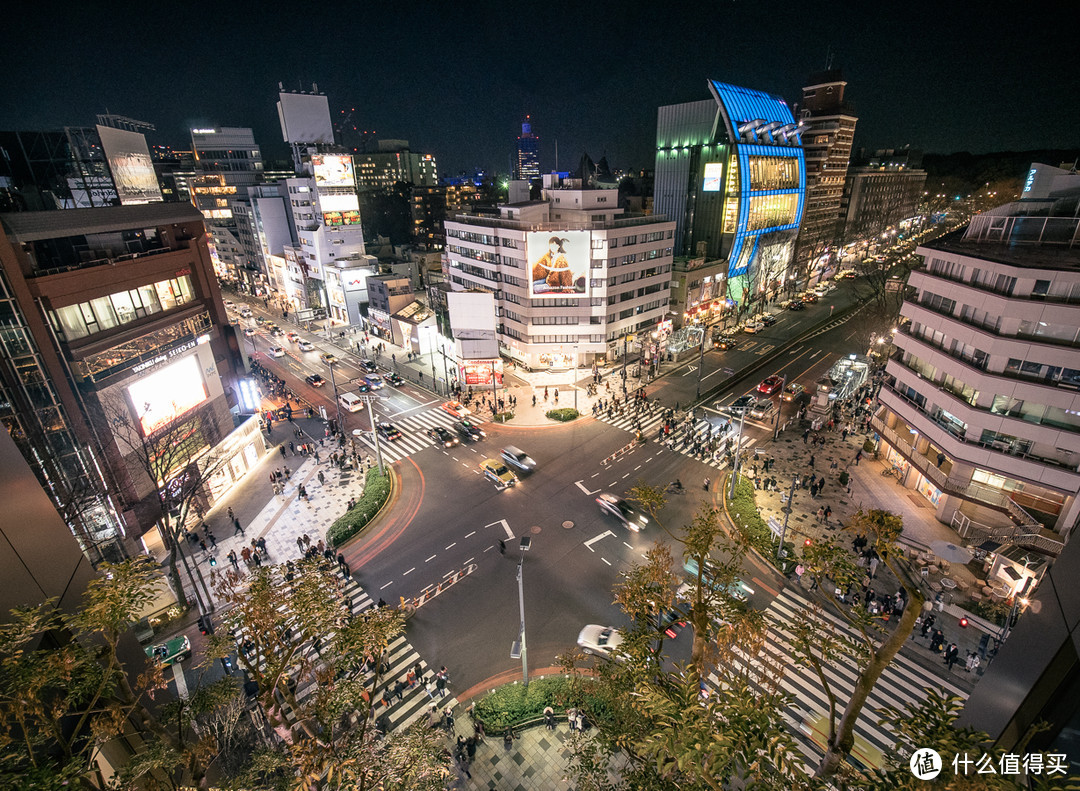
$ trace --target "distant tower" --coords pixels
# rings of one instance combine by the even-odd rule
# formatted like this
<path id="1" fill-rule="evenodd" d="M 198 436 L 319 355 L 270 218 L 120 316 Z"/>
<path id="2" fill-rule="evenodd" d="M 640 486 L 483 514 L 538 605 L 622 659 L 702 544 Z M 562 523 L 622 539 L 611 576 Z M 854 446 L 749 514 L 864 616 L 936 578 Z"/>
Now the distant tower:
<path id="1" fill-rule="evenodd" d="M 515 179 L 529 180 L 540 177 L 539 156 L 539 138 L 533 134 L 531 126 L 531 116 L 527 115 L 521 126 L 521 134 L 517 139 L 517 159 L 514 176 Z"/>

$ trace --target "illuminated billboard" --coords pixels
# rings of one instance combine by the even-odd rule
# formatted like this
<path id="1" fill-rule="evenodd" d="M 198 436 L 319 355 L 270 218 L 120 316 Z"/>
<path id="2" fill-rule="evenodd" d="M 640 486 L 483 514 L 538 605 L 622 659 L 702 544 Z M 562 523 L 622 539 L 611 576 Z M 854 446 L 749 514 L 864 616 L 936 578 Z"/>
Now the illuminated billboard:
<path id="1" fill-rule="evenodd" d="M 157 179 L 144 134 L 98 125 L 96 129 L 111 173 L 117 194 L 122 204 L 143 204 L 151 202 L 161 202 L 163 198 Z"/>
<path id="2" fill-rule="evenodd" d="M 531 270 L 529 293 L 530 297 L 542 297 L 560 295 L 587 296 L 590 265 L 591 235 L 589 231 L 526 232 L 527 260 Z"/>
<path id="3" fill-rule="evenodd" d="M 466 385 L 491 387 L 493 375 L 497 386 L 502 386 L 503 378 L 502 361 L 501 360 L 477 361 L 470 361 L 462 364 L 462 371 L 464 375 L 464 380 Z"/>
<path id="4" fill-rule="evenodd" d="M 199 358 L 193 354 L 143 377 L 127 388 L 128 394 L 144 435 L 148 436 L 205 401 L 209 396 L 201 375 Z"/>
<path id="5" fill-rule="evenodd" d="M 705 192 L 721 192 L 723 164 L 722 162 L 711 162 L 705 164 L 702 190 Z"/>
<path id="6" fill-rule="evenodd" d="M 345 211 L 334 211 L 324 212 L 323 217 L 324 226 L 343 226 L 360 225 L 360 216 L 358 210 L 349 210 Z"/>
<path id="7" fill-rule="evenodd" d="M 348 155 L 323 154 L 321 155 L 312 155 L 311 160 L 315 181 L 317 187 L 354 187 L 355 183 L 352 158 Z"/>
<path id="8" fill-rule="evenodd" d="M 358 210 L 358 196 L 354 193 L 339 195 L 340 194 L 327 195 L 319 195 L 318 200 L 319 207 L 324 213 L 334 211 L 338 212 Z"/>

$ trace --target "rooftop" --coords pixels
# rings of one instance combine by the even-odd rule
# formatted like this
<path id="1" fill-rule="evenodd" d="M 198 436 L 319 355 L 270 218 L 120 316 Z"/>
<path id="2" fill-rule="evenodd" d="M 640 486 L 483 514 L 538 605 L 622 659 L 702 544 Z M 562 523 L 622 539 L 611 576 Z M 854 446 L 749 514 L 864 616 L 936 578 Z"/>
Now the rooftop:
<path id="1" fill-rule="evenodd" d="M 950 233 L 919 247 L 919 251 L 933 250 L 974 257 L 1016 267 L 1070 270 L 1080 269 L 1080 216 L 1063 216 L 1055 211 L 1061 208 L 1061 202 L 1046 201 L 1022 202 L 1007 204 L 992 211 L 974 216 L 967 227 Z"/>
<path id="2" fill-rule="evenodd" d="M 88 235 L 146 227 L 203 221 L 203 215 L 190 203 L 155 203 L 96 208 L 9 213 L 0 215 L 0 223 L 8 237 L 15 241 L 22 243 L 69 236 Z"/>

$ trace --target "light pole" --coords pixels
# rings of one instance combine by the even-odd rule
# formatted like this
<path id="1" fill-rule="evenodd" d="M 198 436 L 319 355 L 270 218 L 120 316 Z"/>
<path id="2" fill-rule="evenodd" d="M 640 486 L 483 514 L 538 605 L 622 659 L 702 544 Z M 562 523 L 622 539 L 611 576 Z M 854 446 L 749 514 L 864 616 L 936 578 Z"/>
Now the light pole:
<path id="1" fill-rule="evenodd" d="M 792 509 L 795 491 L 799 483 L 799 476 L 795 473 L 792 478 L 792 483 L 786 506 L 782 509 L 785 515 L 777 553 L 777 560 L 781 560 L 786 533 L 788 526 L 788 522 Z"/>
<path id="2" fill-rule="evenodd" d="M 784 400 L 784 395 L 786 391 L 786 374 L 784 372 L 782 381 L 781 394 L 779 405 L 774 423 L 774 430 L 773 441 L 777 441 Z"/>
<path id="3" fill-rule="evenodd" d="M 331 376 L 332 386 L 334 394 L 335 414 L 335 422 L 339 431 L 342 430 L 340 407 L 340 403 L 338 399 L 338 391 L 336 385 L 336 379 L 334 371 L 334 366 L 331 362 L 328 366 Z"/>
<path id="4" fill-rule="evenodd" d="M 514 643 L 511 648 L 511 658 L 517 658 L 519 654 L 522 662 L 523 684 L 526 688 L 528 684 L 528 672 L 523 585 L 523 568 L 524 554 L 531 548 L 531 537 L 523 536 L 520 540 L 519 548 L 520 552 L 519 562 L 517 566 L 517 579 L 519 598 L 519 615 L 520 619 L 519 634 L 519 640 Z"/>
<path id="5" fill-rule="evenodd" d="M 735 488 L 738 475 L 739 465 L 739 459 L 745 419 L 746 407 L 740 411 L 740 423 L 733 463 L 731 484 L 729 490 L 728 498 L 733 499 L 735 495 Z"/>

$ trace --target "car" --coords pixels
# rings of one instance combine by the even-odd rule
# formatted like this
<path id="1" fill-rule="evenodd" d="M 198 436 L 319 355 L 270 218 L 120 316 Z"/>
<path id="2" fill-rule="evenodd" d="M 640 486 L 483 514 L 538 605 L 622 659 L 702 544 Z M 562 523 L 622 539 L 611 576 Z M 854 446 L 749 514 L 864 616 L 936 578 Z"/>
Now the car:
<path id="1" fill-rule="evenodd" d="M 805 303 L 800 299 L 794 299 L 789 302 L 786 309 L 793 311 L 800 311 L 805 309 Z"/>
<path id="2" fill-rule="evenodd" d="M 478 441 L 486 437 L 486 433 L 474 423 L 468 420 L 457 421 L 453 425 L 454 428 L 462 438 L 471 441 Z"/>
<path id="3" fill-rule="evenodd" d="M 631 505 L 624 499 L 609 493 L 603 493 L 595 499 L 602 512 L 614 516 L 628 529 L 638 532 L 648 525 L 648 517 Z"/>
<path id="4" fill-rule="evenodd" d="M 752 407 L 756 399 L 752 394 L 746 394 L 735 399 L 730 405 L 718 407 L 732 414 L 739 414 Z"/>
<path id="5" fill-rule="evenodd" d="M 306 383 L 314 387 L 321 387 L 325 384 L 325 380 L 320 374 L 316 373 L 305 377 Z"/>
<path id="6" fill-rule="evenodd" d="M 471 410 L 457 401 L 449 401 L 440 405 L 440 409 L 457 418 L 465 418 L 472 414 Z"/>
<path id="7" fill-rule="evenodd" d="M 763 380 L 757 387 L 757 392 L 771 395 L 783 387 L 783 378 L 777 375 L 770 375 Z"/>
<path id="8" fill-rule="evenodd" d="M 274 346 L 269 349 L 270 355 L 276 358 L 284 357 L 286 353 L 285 349 L 279 346 Z"/>
<path id="9" fill-rule="evenodd" d="M 762 314 L 759 318 L 760 322 L 766 326 L 766 327 L 774 325 L 778 320 L 776 316 L 772 314 Z"/>
<path id="10" fill-rule="evenodd" d="M 261 316 L 255 318 L 256 324 L 260 326 L 272 325 L 273 323 L 271 320 Z"/>
<path id="11" fill-rule="evenodd" d="M 370 393 L 372 388 L 365 381 L 361 380 L 356 381 L 357 392 L 365 394 Z"/>
<path id="12" fill-rule="evenodd" d="M 727 587 L 727 592 L 736 599 L 745 602 L 756 591 L 737 576 Z M 703 576 L 706 583 L 714 590 L 718 590 L 717 570 L 712 561 L 707 559 Z M 684 569 L 695 581 L 698 573 L 698 564 L 694 558 L 688 558 L 684 563 Z M 676 598 L 690 599 L 689 592 L 690 583 L 684 583 L 677 591 Z"/>
<path id="13" fill-rule="evenodd" d="M 298 345 L 299 350 L 306 352 L 314 351 L 315 347 L 313 343 L 309 341 L 305 340 L 301 340 Z"/>
<path id="14" fill-rule="evenodd" d="M 458 437 L 450 433 L 444 426 L 436 426 L 427 431 L 427 436 L 434 441 L 436 445 L 440 445 L 445 448 L 449 448 L 458 445 L 460 441 Z"/>
<path id="15" fill-rule="evenodd" d="M 326 365 L 331 366 L 337 362 L 337 357 L 333 354 L 328 352 L 324 352 L 320 354 L 320 358 Z"/>
<path id="16" fill-rule="evenodd" d="M 293 331 L 289 331 L 286 335 L 287 340 L 293 343 L 299 342 L 300 338 L 299 334 Z"/>
<path id="17" fill-rule="evenodd" d="M 808 304 L 812 304 L 818 302 L 819 296 L 815 292 L 811 290 L 807 290 L 800 295 L 799 298 L 801 301 Z"/>
<path id="18" fill-rule="evenodd" d="M 240 306 L 238 310 L 240 316 L 244 318 L 251 318 L 253 315 L 253 313 L 249 307 L 245 306 Z"/>
<path id="19" fill-rule="evenodd" d="M 243 334 L 247 337 L 253 337 L 256 333 L 256 329 L 248 327 L 243 330 Z"/>
<path id="20" fill-rule="evenodd" d="M 754 334 L 760 332 L 765 329 L 765 324 L 760 321 L 750 321 L 743 327 L 743 331 L 747 333 Z"/>
<path id="21" fill-rule="evenodd" d="M 235 308 L 235 304 L 233 300 L 227 299 L 222 302 L 227 309 L 231 309 Z"/>
<path id="22" fill-rule="evenodd" d="M 537 465 L 535 461 L 523 451 L 515 446 L 507 446 L 501 450 L 500 457 L 509 464 L 523 472 L 531 472 L 535 470 Z"/>
<path id="23" fill-rule="evenodd" d="M 777 411 L 777 407 L 771 398 L 762 398 L 757 401 L 750 411 L 750 417 L 760 420 L 770 418 Z"/>
<path id="24" fill-rule="evenodd" d="M 789 402 L 798 400 L 806 392 L 806 388 L 802 385 L 796 382 L 795 382 L 788 385 L 785 389 L 782 397 L 784 401 L 788 401 Z"/>
<path id="25" fill-rule="evenodd" d="M 515 485 L 518 481 L 517 475 L 511 470 L 507 464 L 500 459 L 489 458 L 480 463 L 480 467 L 483 471 L 486 477 L 496 483 L 499 488 L 505 488 Z"/>
<path id="26" fill-rule="evenodd" d="M 284 335 L 284 331 L 276 324 L 270 324 L 267 328 L 272 336 L 280 336 Z"/>
<path id="27" fill-rule="evenodd" d="M 724 335 L 714 338 L 714 347 L 723 350 L 733 349 L 738 343 L 738 341 L 735 337 Z"/>
<path id="28" fill-rule="evenodd" d="M 612 654 L 623 642 L 623 638 L 620 632 L 613 627 L 594 624 L 589 624 L 582 628 L 576 642 L 585 654 L 595 655 L 610 658 Z"/>
<path id="29" fill-rule="evenodd" d="M 386 375 L 385 380 L 394 387 L 399 387 L 405 384 L 405 380 L 401 376 L 396 373 L 391 373 Z"/>
<path id="30" fill-rule="evenodd" d="M 146 646 L 144 650 L 148 658 L 155 659 L 163 666 L 170 666 L 188 659 L 192 655 L 190 641 L 187 636 L 180 636 L 155 645 Z"/>
<path id="31" fill-rule="evenodd" d="M 365 408 L 364 401 L 359 395 L 350 392 L 340 393 L 338 400 L 339 404 L 349 412 L 361 411 Z"/>
<path id="32" fill-rule="evenodd" d="M 365 360 L 360 361 L 360 367 L 364 370 L 373 373 L 377 371 L 377 366 L 375 362 L 366 358 Z"/>
<path id="33" fill-rule="evenodd" d="M 375 426 L 378 434 L 388 441 L 394 442 L 402 439 L 403 435 L 401 431 L 391 423 L 380 423 Z"/>
<path id="34" fill-rule="evenodd" d="M 857 273 L 855 269 L 843 269 L 838 272 L 835 277 L 836 280 L 847 279 L 854 279 L 857 277 Z"/>
<path id="35" fill-rule="evenodd" d="M 385 386 L 385 382 L 381 376 L 377 374 L 369 374 L 364 377 L 364 382 L 372 389 L 381 389 Z"/>

